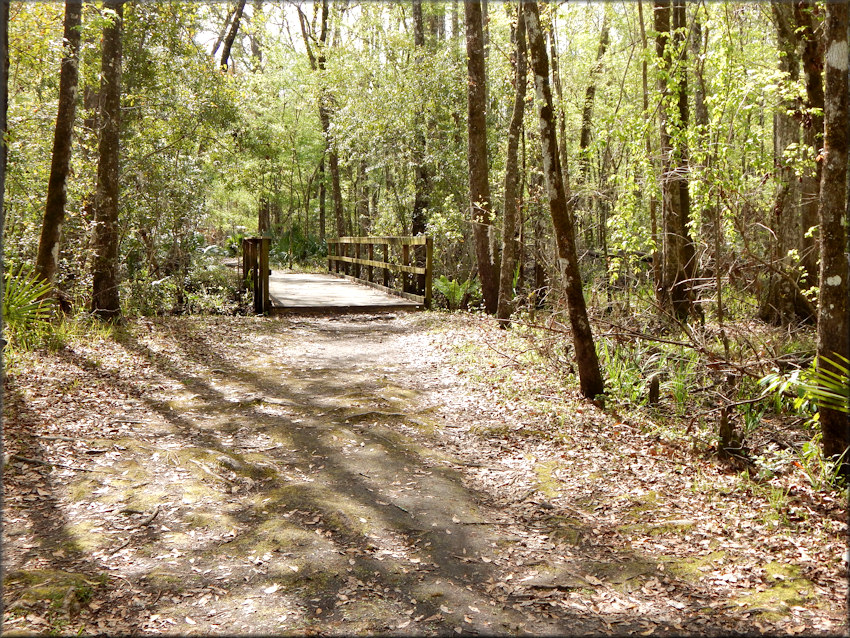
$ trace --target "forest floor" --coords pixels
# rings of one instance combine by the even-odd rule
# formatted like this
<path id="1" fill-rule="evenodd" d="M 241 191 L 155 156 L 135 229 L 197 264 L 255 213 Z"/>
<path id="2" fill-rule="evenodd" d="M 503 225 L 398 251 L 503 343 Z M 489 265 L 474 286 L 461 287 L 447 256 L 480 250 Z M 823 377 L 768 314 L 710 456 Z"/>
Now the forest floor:
<path id="1" fill-rule="evenodd" d="M 759 484 L 655 429 L 636 425 L 581 400 L 577 392 L 533 366 L 519 365 L 517 347 L 487 318 L 436 313 L 338 317 L 178 317 L 134 321 L 108 337 L 69 343 L 60 350 L 15 356 L 6 382 L 3 550 L 4 633 L 317 634 L 617 634 L 664 635 L 749 633 L 847 635 L 846 510 L 838 494 L 811 489 L 798 471 Z"/>

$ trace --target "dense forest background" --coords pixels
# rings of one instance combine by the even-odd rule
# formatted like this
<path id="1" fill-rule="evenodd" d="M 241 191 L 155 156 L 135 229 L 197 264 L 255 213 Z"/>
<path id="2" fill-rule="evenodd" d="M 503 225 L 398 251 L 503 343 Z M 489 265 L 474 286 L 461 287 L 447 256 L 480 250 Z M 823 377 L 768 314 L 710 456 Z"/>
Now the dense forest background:
<path id="1" fill-rule="evenodd" d="M 319 268 L 334 235 L 433 235 L 438 289 L 445 307 L 481 308 L 526 333 L 561 375 L 578 375 L 586 397 L 608 396 L 621 409 L 665 409 L 682 429 L 707 429 L 726 455 L 748 457 L 767 422 L 783 417 L 805 434 L 807 461 L 829 475 L 847 445 L 848 269 L 847 255 L 847 5 L 810 2 L 700 2 L 510 3 L 321 1 L 302 3 L 239 0 L 231 3 L 11 3 L 9 26 L 9 91 L 4 246 L 8 294 L 39 280 L 29 274 L 35 264 L 66 315 L 132 316 L 172 312 L 233 311 L 240 305 L 224 256 L 235 256 L 242 237 L 259 233 L 272 237 L 272 259 L 278 266 Z M 792 441 L 768 444 L 773 434 L 762 436 L 759 471 L 772 472 L 804 449 Z M 58 219 L 48 214 L 53 171 L 65 175 Z M 56 168 L 57 145 L 68 145 L 68 166 Z M 60 136 L 63 94 L 70 124 Z"/>

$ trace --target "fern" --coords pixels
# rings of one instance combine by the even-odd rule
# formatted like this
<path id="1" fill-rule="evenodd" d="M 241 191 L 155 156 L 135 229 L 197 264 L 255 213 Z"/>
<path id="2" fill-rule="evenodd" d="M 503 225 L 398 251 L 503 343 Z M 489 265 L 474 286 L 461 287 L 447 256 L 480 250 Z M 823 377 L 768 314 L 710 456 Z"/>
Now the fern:
<path id="1" fill-rule="evenodd" d="M 27 272 L 25 267 L 21 266 L 16 273 L 7 273 L 5 279 L 3 306 L 3 318 L 9 342 L 25 348 L 30 347 L 36 338 L 50 328 L 50 320 L 53 314 L 54 300 L 47 297 L 51 291 L 51 285 L 38 277 L 34 271 Z"/>

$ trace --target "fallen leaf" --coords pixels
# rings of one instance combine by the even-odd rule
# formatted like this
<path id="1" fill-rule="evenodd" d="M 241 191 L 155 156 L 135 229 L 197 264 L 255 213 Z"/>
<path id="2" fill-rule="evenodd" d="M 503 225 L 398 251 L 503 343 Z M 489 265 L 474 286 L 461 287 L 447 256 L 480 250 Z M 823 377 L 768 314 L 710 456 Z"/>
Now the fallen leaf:
<path id="1" fill-rule="evenodd" d="M 264 589 L 264 593 L 268 594 L 272 594 L 276 592 L 280 588 L 279 584 L 276 583 Z"/>
<path id="2" fill-rule="evenodd" d="M 197 623 L 193 619 L 189 617 L 185 617 L 185 621 L 189 624 L 192 625 L 196 625 Z"/>

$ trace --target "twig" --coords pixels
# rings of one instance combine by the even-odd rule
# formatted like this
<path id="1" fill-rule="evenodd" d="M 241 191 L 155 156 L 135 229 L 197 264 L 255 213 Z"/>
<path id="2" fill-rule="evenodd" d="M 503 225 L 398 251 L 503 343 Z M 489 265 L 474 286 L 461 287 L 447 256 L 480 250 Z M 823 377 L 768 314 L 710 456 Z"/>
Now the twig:
<path id="1" fill-rule="evenodd" d="M 139 527 L 144 527 L 150 524 L 157 516 L 160 510 L 160 506 L 157 505 L 153 513 L 147 517 L 136 526 Z"/>

